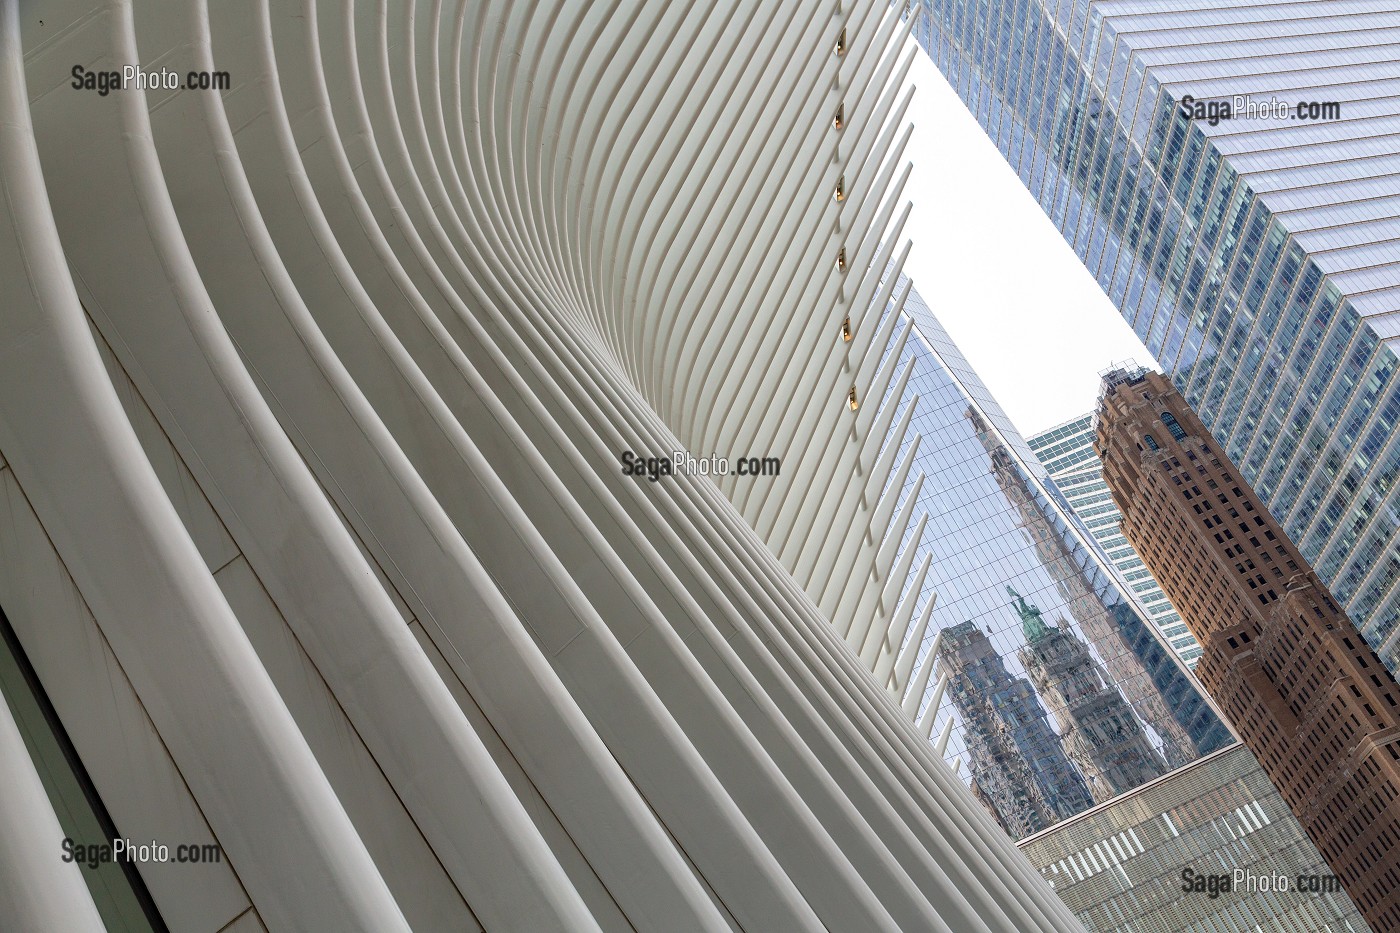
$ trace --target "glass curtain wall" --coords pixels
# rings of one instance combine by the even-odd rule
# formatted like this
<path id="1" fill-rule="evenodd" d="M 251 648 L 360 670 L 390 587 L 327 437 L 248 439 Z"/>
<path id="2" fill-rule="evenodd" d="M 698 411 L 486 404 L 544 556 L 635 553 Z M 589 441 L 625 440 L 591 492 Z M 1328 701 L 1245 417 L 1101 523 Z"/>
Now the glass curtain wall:
<path id="1" fill-rule="evenodd" d="M 1395 69 L 1400 12 L 1382 0 L 1293 5 L 1285 17 L 1276 5 L 1250 3 L 1186 8 L 1170 0 L 1091 4 L 1086 0 L 920 0 L 906 4 L 920 43 L 1109 296 L 1394 673 L 1400 663 L 1400 386 L 1392 343 L 1400 337 L 1400 264 L 1393 245 L 1400 232 L 1400 174 L 1396 170 Z M 1191 119 L 1179 104 L 1187 92 L 1201 98 L 1241 93 L 1338 102 L 1342 118 L 1324 122 Z"/>
<path id="2" fill-rule="evenodd" d="M 936 634 L 943 631 L 924 703 L 931 702 L 941 678 L 947 677 L 932 734 L 953 723 L 945 755 L 1010 834 L 1023 837 L 1227 745 L 1232 738 L 1179 660 L 1118 587 L 1090 539 L 1046 490 L 1044 470 L 918 294 L 912 292 L 904 309 L 916 327 L 899 363 L 914 366 L 906 392 L 885 404 L 916 405 L 906 446 L 921 435 L 915 463 L 900 497 L 908 495 L 922 472 L 918 506 L 930 516 L 921 539 L 903 544 L 933 558 L 915 613 L 936 593 L 929 630 L 920 649 L 920 664 L 928 663 Z"/>

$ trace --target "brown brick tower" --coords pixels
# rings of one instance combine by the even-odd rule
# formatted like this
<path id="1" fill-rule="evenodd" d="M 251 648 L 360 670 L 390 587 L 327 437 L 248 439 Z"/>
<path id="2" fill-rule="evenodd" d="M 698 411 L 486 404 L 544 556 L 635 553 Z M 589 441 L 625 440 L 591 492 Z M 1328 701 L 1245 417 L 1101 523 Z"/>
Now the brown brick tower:
<path id="1" fill-rule="evenodd" d="M 1387 933 L 1400 927 L 1400 688 L 1285 534 L 1170 382 L 1162 375 L 1141 370 L 1117 370 L 1106 376 L 1095 441 L 1109 489 L 1123 514 L 1122 528 L 1205 651 L 1195 672 L 1258 759 L 1374 930 Z"/>

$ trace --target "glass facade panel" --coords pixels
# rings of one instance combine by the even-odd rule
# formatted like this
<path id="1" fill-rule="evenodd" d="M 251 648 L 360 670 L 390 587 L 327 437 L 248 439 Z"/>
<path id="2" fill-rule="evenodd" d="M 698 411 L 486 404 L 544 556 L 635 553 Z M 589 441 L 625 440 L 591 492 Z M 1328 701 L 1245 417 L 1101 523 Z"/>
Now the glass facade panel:
<path id="1" fill-rule="evenodd" d="M 903 489 L 885 491 L 903 499 L 923 474 L 918 506 L 929 515 L 921 538 L 902 543 L 916 549 L 914 564 L 931 555 L 931 569 L 916 603 L 916 619 L 936 593 L 929 629 L 919 650 L 919 666 L 934 664 L 925 695 L 933 734 L 950 730 L 945 755 L 1012 837 L 1023 837 L 1158 777 L 1231 742 L 1230 734 L 1205 700 L 1154 619 L 1132 597 L 1093 538 L 918 294 L 912 291 L 904 309 L 915 325 L 898 366 L 913 366 L 904 395 L 884 401 L 898 406 L 896 425 L 906 405 L 916 404 L 901 459 L 918 437 L 914 464 Z"/>
<path id="2" fill-rule="evenodd" d="M 1237 744 L 1137 791 L 1022 842 L 1019 847 L 1093 933 L 1179 933 L 1202 931 L 1274 930 L 1295 933 L 1365 933 L 1369 929 L 1345 893 L 1303 891 L 1298 879 L 1331 878 L 1326 863 L 1247 748 Z M 1274 890 L 1279 875 L 1286 879 L 1288 890 Z"/>
<path id="3" fill-rule="evenodd" d="M 1340 598 L 1359 628 L 1393 672 L 1400 668 L 1400 595 L 1394 588 L 1400 566 L 1400 502 L 1392 459 L 1383 457 L 1400 391 L 1391 341 L 1400 335 L 1400 253 L 1395 250 L 1400 183 L 1397 158 L 1400 15 L 1383 0 L 1338 0 L 1324 4 L 1221 3 L 1212 8 L 1183 9 L 1171 0 L 1022 0 L 991 0 L 972 12 L 955 0 L 926 0 L 910 10 L 921 19 L 914 32 L 998 144 L 1016 126 L 1015 145 L 1001 150 L 1123 315 Z M 1239 111 L 1213 125 L 1179 105 L 1185 95 L 1229 103 Z M 1297 104 L 1337 102 L 1340 114 L 1300 120 Z M 1248 108 L 1275 99 L 1288 110 L 1282 117 L 1262 117 Z M 994 35 L 979 22 L 1002 24 Z M 1379 438 L 1366 425 L 1386 426 Z"/>

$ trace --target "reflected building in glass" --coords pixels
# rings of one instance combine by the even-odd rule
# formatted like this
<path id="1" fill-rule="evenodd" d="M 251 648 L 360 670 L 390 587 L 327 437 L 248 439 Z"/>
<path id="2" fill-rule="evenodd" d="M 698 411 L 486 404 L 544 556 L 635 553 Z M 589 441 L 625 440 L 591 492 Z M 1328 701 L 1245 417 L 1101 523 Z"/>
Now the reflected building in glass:
<path id="1" fill-rule="evenodd" d="M 1400 381 L 1394 349 L 1400 330 L 1400 71 L 1400 14 L 1391 0 L 1278 4 L 1226 2 L 1186 6 L 1172 0 L 999 0 L 973 7 L 959 0 L 910 0 L 913 33 L 1095 278 L 1393 672 L 1400 660 Z"/>
<path id="2" fill-rule="evenodd" d="M 915 563 L 931 558 L 915 613 L 917 617 L 936 593 L 919 663 L 926 664 L 937 640 L 934 672 L 923 705 L 942 699 L 931 713 L 933 735 L 949 734 L 944 753 L 1008 832 L 1019 838 L 1230 744 L 1232 737 L 1178 659 L 1120 589 L 1090 539 L 1046 489 L 1044 470 L 917 293 L 911 293 L 904 309 L 915 325 L 898 365 L 913 367 L 904 395 L 885 401 L 897 405 L 896 424 L 909 404 L 915 404 L 906 446 L 920 435 L 915 464 L 899 493 L 902 499 L 917 487 L 918 505 L 929 517 L 916 541 L 911 530 L 903 546 L 916 548 Z"/>
<path id="3" fill-rule="evenodd" d="M 1094 803 L 1084 778 L 1070 762 L 1055 730 L 1049 725 L 1047 713 L 1028 679 L 1013 676 L 986 634 L 969 621 L 948 628 L 939 642 L 938 674 L 949 678 L 948 694 L 961 719 L 972 790 L 1013 838 L 1022 838 L 1090 807 Z"/>
<path id="4" fill-rule="evenodd" d="M 1111 669 L 1112 679 L 1144 720 L 1159 724 L 1166 758 L 1175 766 L 1189 760 L 1197 742 L 1189 732 L 1200 724 L 1180 720 L 1181 712 L 1169 709 L 1163 694 L 1180 677 L 1176 665 L 1106 578 L 1094 558 L 1092 546 L 1052 507 L 1047 488 L 1040 485 L 972 407 L 966 414 L 987 454 L 998 483 L 1020 518 L 1019 524 L 1034 542 L 1038 558 L 1053 573 L 1058 592 Z"/>
<path id="5" fill-rule="evenodd" d="M 1185 663 L 1192 667 L 1201 655 L 1201 648 L 1133 547 L 1118 529 L 1122 514 L 1114 503 L 1103 477 L 1103 465 L 1093 448 L 1093 414 L 1087 414 L 1027 438 L 1028 445 L 1050 477 L 1050 484 L 1062 494 L 1066 503 L 1116 568 L 1149 622 L 1158 630 Z"/>
<path id="6" fill-rule="evenodd" d="M 1046 623 L 1040 610 L 1008 587 L 1008 591 L 1015 599 L 1027 645 L 1018 655 L 1041 696 L 1045 696 L 1055 710 L 1065 750 L 1088 780 L 1096 801 L 1102 802 L 1163 775 L 1169 769 L 1165 760 L 1149 743 L 1144 726 L 1087 646 L 1067 630 L 1063 619 L 1058 626 Z M 1182 757 L 1180 745 L 1172 744 L 1174 758 Z"/>

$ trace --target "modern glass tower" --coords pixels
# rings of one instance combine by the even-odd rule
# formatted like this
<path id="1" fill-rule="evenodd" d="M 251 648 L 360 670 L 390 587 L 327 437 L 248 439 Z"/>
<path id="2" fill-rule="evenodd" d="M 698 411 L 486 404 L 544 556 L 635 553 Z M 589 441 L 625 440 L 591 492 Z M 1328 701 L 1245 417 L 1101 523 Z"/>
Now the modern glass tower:
<path id="1" fill-rule="evenodd" d="M 987 0 L 924 0 L 908 4 L 917 38 L 1097 280 L 1394 672 L 1400 655 L 1400 389 L 1394 345 L 1400 330 L 1400 104 L 1400 14 L 1388 0 L 1282 4 L 1236 0 L 1184 5 L 1174 0 Z"/>
<path id="2" fill-rule="evenodd" d="M 1365 933 L 1366 925 L 1343 891 L 1284 893 L 1232 890 L 1226 895 L 1182 890 L 1183 872 L 1216 874 L 1238 866 L 1260 874 L 1327 875 L 1326 863 L 1248 748 L 1234 741 L 1155 627 L 1141 620 L 1101 551 L 925 302 L 911 291 L 902 308 L 914 327 L 900 354 L 912 373 L 898 401 L 901 417 L 912 403 L 905 450 L 919 437 L 916 458 L 924 480 L 907 479 L 899 493 L 905 504 L 911 492 L 931 517 L 917 538 L 906 534 L 905 547 L 934 556 L 920 602 L 931 617 L 920 660 L 936 645 L 935 673 L 923 695 L 925 729 L 946 739 L 945 756 L 1088 929 L 1096 932 L 1276 929 Z"/>
<path id="3" fill-rule="evenodd" d="M 1201 654 L 1200 647 L 1132 546 L 1119 530 L 1120 512 L 1114 503 L 1103 478 L 1102 464 L 1093 448 L 1093 415 L 1089 414 L 1068 421 L 1028 438 L 1027 443 L 1048 473 L 1052 483 L 1122 576 L 1137 602 L 1145 611 L 1149 622 L 1154 625 L 1185 663 L 1192 667 Z"/>
<path id="4" fill-rule="evenodd" d="M 909 367 L 908 384 L 888 401 L 897 405 L 893 423 L 909 419 L 899 458 L 917 444 L 913 466 L 900 481 L 899 497 L 906 507 L 911 494 L 928 521 L 906 532 L 902 559 L 929 563 L 915 610 L 930 617 L 919 652 L 919 673 L 937 642 L 937 670 L 913 680 L 921 695 L 905 700 L 929 735 L 942 737 L 944 754 L 1012 836 L 1023 836 L 1227 745 L 1232 737 L 1159 633 L 1139 615 L 1094 543 L 1052 491 L 1034 455 L 918 293 L 910 292 L 902 310 L 913 328 L 901 349 L 897 372 Z M 1088 736 L 1118 735 L 1100 752 Z M 1015 747 L 1028 768 L 1005 764 Z M 1056 749 L 1044 740 L 1052 731 L 1060 740 Z"/>

